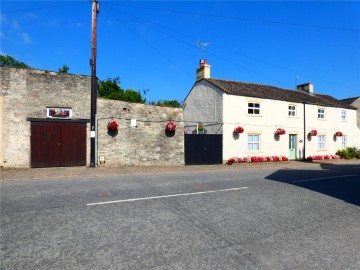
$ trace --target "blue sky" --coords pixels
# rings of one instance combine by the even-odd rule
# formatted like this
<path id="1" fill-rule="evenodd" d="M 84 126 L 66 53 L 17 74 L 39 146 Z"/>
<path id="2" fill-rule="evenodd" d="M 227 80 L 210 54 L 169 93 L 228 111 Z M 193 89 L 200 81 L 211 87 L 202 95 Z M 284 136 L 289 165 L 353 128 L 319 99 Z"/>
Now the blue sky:
<path id="1" fill-rule="evenodd" d="M 195 82 L 195 72 L 202 55 L 201 50 L 196 44 L 198 40 L 211 43 L 205 47 L 205 57 L 212 67 L 210 77 L 277 86 L 293 90 L 296 83 L 313 82 L 315 93 L 328 94 L 336 98 L 341 99 L 360 95 L 360 2 L 308 1 L 297 2 L 293 1 L 227 1 L 107 1 L 99 0 L 100 10 L 98 17 L 97 76 L 101 79 L 120 77 L 122 89 L 132 88 L 141 92 L 145 89 L 149 90 L 146 95 L 147 100 L 172 99 L 183 100 Z M 10 55 L 34 68 L 57 71 L 64 63 L 70 67 L 69 73 L 90 75 L 89 60 L 91 56 L 91 0 L 82 1 L 1 1 L 1 53 Z"/>

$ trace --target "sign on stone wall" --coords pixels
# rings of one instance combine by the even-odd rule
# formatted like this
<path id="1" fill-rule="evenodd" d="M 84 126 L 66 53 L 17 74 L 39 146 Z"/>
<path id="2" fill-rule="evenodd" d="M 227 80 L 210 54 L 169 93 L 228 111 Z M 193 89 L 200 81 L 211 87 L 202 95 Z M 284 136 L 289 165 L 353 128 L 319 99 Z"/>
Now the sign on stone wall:
<path id="1" fill-rule="evenodd" d="M 72 116 L 72 110 L 67 108 L 47 108 L 47 117 L 50 118 L 71 118 Z"/>
<path id="2" fill-rule="evenodd" d="M 197 134 L 203 134 L 204 132 L 204 126 L 203 122 L 198 122 L 197 125 Z"/>

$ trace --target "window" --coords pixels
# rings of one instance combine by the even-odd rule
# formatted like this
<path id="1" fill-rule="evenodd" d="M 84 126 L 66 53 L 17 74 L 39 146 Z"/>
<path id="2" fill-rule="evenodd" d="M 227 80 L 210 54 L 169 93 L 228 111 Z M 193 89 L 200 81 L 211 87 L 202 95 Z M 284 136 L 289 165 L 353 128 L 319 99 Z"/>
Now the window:
<path id="1" fill-rule="evenodd" d="M 248 114 L 254 114 L 259 115 L 260 113 L 260 103 L 249 102 L 248 105 Z"/>
<path id="2" fill-rule="evenodd" d="M 248 134 L 248 151 L 252 151 L 252 152 L 256 151 L 260 151 L 260 135 L 258 134 Z"/>
<path id="3" fill-rule="evenodd" d="M 289 105 L 288 108 L 288 116 L 296 116 L 296 106 L 294 105 Z"/>
<path id="4" fill-rule="evenodd" d="M 344 121 L 346 120 L 346 115 L 347 117 L 346 113 L 345 109 L 344 111 L 343 109 L 341 112 L 341 120 Z"/>
<path id="5" fill-rule="evenodd" d="M 342 148 L 346 148 L 347 146 L 347 136 L 345 135 L 342 136 L 341 146 Z"/>
<path id="6" fill-rule="evenodd" d="M 318 149 L 325 149 L 326 147 L 326 136 L 324 135 L 319 135 L 318 138 Z"/>
<path id="7" fill-rule="evenodd" d="M 325 119 L 325 109 L 319 108 L 318 111 L 318 119 Z"/>

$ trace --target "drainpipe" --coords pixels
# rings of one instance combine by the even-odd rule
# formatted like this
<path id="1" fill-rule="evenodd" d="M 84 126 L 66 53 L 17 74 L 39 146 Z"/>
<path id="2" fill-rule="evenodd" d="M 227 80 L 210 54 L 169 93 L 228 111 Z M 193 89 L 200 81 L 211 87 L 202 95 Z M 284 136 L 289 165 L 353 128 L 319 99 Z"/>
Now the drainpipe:
<path id="1" fill-rule="evenodd" d="M 305 162 L 306 158 L 306 109 L 305 111 L 306 107 L 306 105 L 304 101 L 303 104 L 303 126 L 304 124 L 303 129 L 304 127 L 303 140 L 304 145 L 303 148 L 303 159 Z"/>

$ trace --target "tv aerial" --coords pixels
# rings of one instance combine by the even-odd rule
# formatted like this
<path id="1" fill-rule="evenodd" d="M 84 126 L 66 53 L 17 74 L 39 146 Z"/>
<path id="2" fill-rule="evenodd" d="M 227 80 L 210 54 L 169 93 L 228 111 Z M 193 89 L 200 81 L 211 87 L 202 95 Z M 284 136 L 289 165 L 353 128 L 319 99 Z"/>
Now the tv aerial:
<path id="1" fill-rule="evenodd" d="M 205 47 L 211 44 L 210 42 L 201 42 L 199 39 L 196 44 L 198 47 L 201 47 L 202 53 L 202 60 L 204 60 L 204 55 L 205 51 L 204 47 Z"/>

